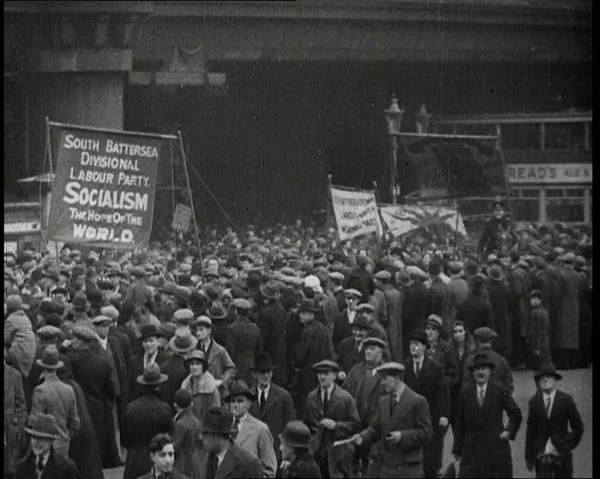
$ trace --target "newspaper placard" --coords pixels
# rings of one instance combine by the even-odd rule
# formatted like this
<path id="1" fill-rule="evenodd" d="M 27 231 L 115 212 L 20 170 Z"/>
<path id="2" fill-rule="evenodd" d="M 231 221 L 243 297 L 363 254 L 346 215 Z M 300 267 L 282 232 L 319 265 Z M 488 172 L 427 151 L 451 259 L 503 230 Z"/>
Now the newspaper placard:
<path id="1" fill-rule="evenodd" d="M 382 232 L 381 220 L 378 213 L 377 204 L 374 191 L 362 190 L 349 190 L 331 187 L 331 195 L 340 241 L 354 238 L 366 234 L 375 232 L 380 236 Z"/>
<path id="2" fill-rule="evenodd" d="M 458 231 L 459 234 L 467 236 L 467 234 L 462 217 L 458 211 L 454 208 L 444 207 L 429 205 L 396 205 L 394 206 L 382 206 L 380 209 L 383 220 L 394 237 L 398 237 L 416 229 L 421 227 L 425 228 L 429 228 L 435 225 L 438 227 L 446 228 L 450 231 Z M 457 226 L 457 214 L 458 216 L 458 229 Z"/>
<path id="3" fill-rule="evenodd" d="M 178 231 L 181 231 L 185 233 L 189 232 L 190 223 L 192 216 L 192 210 L 189 206 L 182 204 L 177 204 L 173 219 L 172 228 Z"/>
<path id="4" fill-rule="evenodd" d="M 164 139 L 156 137 L 56 126 L 58 141 L 53 146 L 53 152 L 57 162 L 53 186 L 48 228 L 48 239 L 70 243 L 83 243 L 113 248 L 118 247 L 134 248 L 148 246 L 152 225 L 158 165 Z"/>

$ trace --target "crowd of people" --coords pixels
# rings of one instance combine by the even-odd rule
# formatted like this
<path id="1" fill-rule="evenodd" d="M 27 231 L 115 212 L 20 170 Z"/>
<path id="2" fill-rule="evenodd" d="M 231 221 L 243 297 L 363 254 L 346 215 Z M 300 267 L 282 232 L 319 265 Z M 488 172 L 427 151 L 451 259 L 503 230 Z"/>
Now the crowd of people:
<path id="1" fill-rule="evenodd" d="M 592 282 L 591 230 L 552 225 L 522 227 L 511 233 L 515 239 L 508 250 L 487 240 L 472 252 L 431 244 L 367 238 L 339 243 L 334 229 L 297 223 L 290 225 L 203 231 L 199 240 L 180 236 L 139 251 L 101 250 L 64 245 L 56 254 L 28 249 L 4 255 L 5 360 L 4 473 L 9 478 L 62 477 L 103 478 L 103 469 L 125 465 L 124 479 L 169 477 L 173 478 L 286 477 L 440 477 L 444 442 L 448 427 L 454 434 L 453 454 L 460 460 L 460 477 L 512 477 L 511 441 L 516 437 L 524 415 L 513 399 L 512 369 L 534 369 L 539 390 L 528 405 L 525 461 L 543 477 L 568 477 L 573 474 L 572 451 L 580 441 L 584 429 L 572 397 L 556 389 L 560 370 L 591 365 Z M 39 475 L 46 470 L 59 471 L 53 476 Z"/>

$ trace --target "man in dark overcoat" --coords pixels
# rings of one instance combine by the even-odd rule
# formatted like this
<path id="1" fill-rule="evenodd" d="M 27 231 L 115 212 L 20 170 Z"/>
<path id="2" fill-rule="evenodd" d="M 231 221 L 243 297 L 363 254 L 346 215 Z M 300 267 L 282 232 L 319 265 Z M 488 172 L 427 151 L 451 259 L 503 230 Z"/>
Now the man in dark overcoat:
<path id="1" fill-rule="evenodd" d="M 263 347 L 262 334 L 259 327 L 250 320 L 250 313 L 252 309 L 252 304 L 249 300 L 241 298 L 237 298 L 232 303 L 236 311 L 237 316 L 233 323 L 229 326 L 226 344 L 225 346 L 237 368 L 237 378 L 243 380 L 248 384 L 252 383 L 251 368 L 254 364 L 254 359 L 256 355 L 263 351 Z M 285 340 L 282 336 L 281 341 Z"/>
<path id="2" fill-rule="evenodd" d="M 492 319 L 492 328 L 498 333 L 498 339 L 495 345 L 497 352 L 509 360 L 512 356 L 512 323 L 511 302 L 511 294 L 505 279 L 504 272 L 500 266 L 496 265 L 492 265 L 488 270 L 488 278 L 486 286 L 491 307 Z"/>
<path id="3" fill-rule="evenodd" d="M 161 370 L 167 375 L 168 379 L 159 386 L 159 391 L 162 398 L 174 411 L 174 400 L 175 394 L 181 387 L 183 381 L 189 375 L 189 371 L 185 363 L 185 359 L 187 354 L 196 349 L 198 341 L 187 328 L 183 328 L 176 331 L 175 335 L 171 339 L 168 346 L 173 353 L 165 362 L 160 365 Z"/>
<path id="4" fill-rule="evenodd" d="M 263 304 L 257 313 L 256 323 L 260 328 L 263 340 L 263 351 L 269 353 L 276 369 L 273 372 L 273 382 L 278 385 L 283 387 L 287 386 L 287 376 L 285 367 L 287 363 L 286 356 L 286 343 L 281 338 L 285 338 L 286 312 L 281 303 L 279 289 L 274 281 L 269 281 L 260 288 L 261 294 L 263 298 Z"/>
<path id="5" fill-rule="evenodd" d="M 528 271 L 528 264 L 522 259 L 515 257 L 516 262 L 509 274 L 508 281 L 511 293 L 512 301 L 512 306 L 511 310 L 513 319 L 513 366 L 517 367 L 525 364 L 527 351 L 527 333 L 529 329 L 529 293 L 531 286 Z"/>
<path id="6" fill-rule="evenodd" d="M 296 419 L 296 412 L 291 395 L 287 390 L 276 384 L 272 380 L 274 374 L 274 370 L 279 366 L 273 365 L 269 353 L 264 353 L 259 355 L 255 359 L 255 364 L 252 369 L 253 373 L 255 385 L 252 391 L 255 398 L 252 403 L 249 410 L 250 414 L 257 419 L 263 422 L 268 426 L 274 441 L 274 449 L 279 463 L 281 460 L 281 452 L 279 448 L 280 442 L 280 436 L 283 432 L 287 423 Z"/>
<path id="7" fill-rule="evenodd" d="M 402 353 L 402 313 L 404 298 L 404 294 L 391 284 L 392 274 L 388 271 L 385 270 L 375 273 L 375 282 L 376 288 L 381 289 L 386 299 L 388 324 L 386 325 L 386 330 L 390 343 L 390 350 L 392 358 L 399 361 L 403 358 Z"/>
<path id="8" fill-rule="evenodd" d="M 132 368 L 130 374 L 130 384 L 128 397 L 129 402 L 139 396 L 141 389 L 139 383 L 137 383 L 137 377 L 142 375 L 147 366 L 154 362 L 161 365 L 168 359 L 168 355 L 159 347 L 159 341 L 161 334 L 158 328 L 155 325 L 149 324 L 143 326 L 140 331 L 141 335 L 140 341 L 142 344 L 142 351 L 133 357 L 132 362 Z"/>
<path id="9" fill-rule="evenodd" d="M 456 459 L 460 461 L 460 478 L 496 478 L 513 477 L 512 457 L 509 440 L 514 440 L 522 420 L 522 414 L 508 389 L 490 378 L 491 371 L 496 365 L 483 353 L 478 353 L 469 369 L 474 374 L 474 383 L 465 386 L 460 393 L 458 411 L 454 428 L 454 442 L 453 453 Z M 508 426 L 504 425 L 503 412 L 508 415 Z"/>
<path id="10" fill-rule="evenodd" d="M 483 293 L 485 285 L 484 279 L 478 276 L 473 278 L 469 284 L 469 294 L 458 310 L 457 316 L 457 320 L 462 321 L 466 326 L 469 332 L 473 333 L 475 329 L 486 326 L 491 328 L 492 324 L 492 313 L 491 306 L 488 300 L 483 297 Z"/>
<path id="11" fill-rule="evenodd" d="M 444 376 L 444 370 L 441 364 L 429 358 L 424 352 L 429 346 L 428 337 L 424 330 L 418 329 L 408 336 L 411 357 L 405 362 L 406 369 L 405 378 L 406 385 L 414 392 L 424 397 L 428 403 L 433 431 L 432 441 L 424 446 L 424 458 L 423 462 L 425 477 L 436 477 L 441 467 L 444 437 L 449 424 L 451 412 L 450 392 Z"/>
<path id="12" fill-rule="evenodd" d="M 556 384 L 562 377 L 556 370 L 552 364 L 546 364 L 536 373 L 534 377 L 539 387 L 535 395 L 530 399 L 525 446 L 525 458 L 528 471 L 536 470 L 536 477 L 555 477 L 568 478 L 573 477 L 573 463 L 572 452 L 579 444 L 583 434 L 584 427 L 576 405 L 571 395 L 557 389 Z"/>
<path id="13" fill-rule="evenodd" d="M 142 374 L 135 379 L 142 387 L 142 395 L 133 401 L 126 407 L 124 415 L 124 432 L 122 440 L 124 446 L 128 450 L 123 479 L 134 479 L 150 471 L 152 463 L 148 450 L 149 441 L 157 434 L 162 433 L 172 434 L 174 429 L 172 407 L 163 401 L 158 392 L 158 386 L 167 380 L 167 376 L 161 373 L 160 366 L 156 363 L 151 363 Z"/>
<path id="14" fill-rule="evenodd" d="M 114 402 L 114 393 L 115 387 L 113 383 L 110 362 L 96 351 L 99 347 L 97 334 L 89 326 L 77 325 L 73 329 L 73 340 L 66 354 L 71 361 L 73 378 L 81 387 L 85 395 L 88 408 L 93 423 L 101 453 L 103 468 L 120 467 L 121 463 L 115 438 L 115 425 L 113 409 L 117 406 Z"/>
<path id="15" fill-rule="evenodd" d="M 574 268 L 575 254 L 570 252 L 565 254 L 562 258 L 564 265 L 562 269 L 562 304 L 561 313 L 557 320 L 552 332 L 555 363 L 559 369 L 570 369 L 576 367 L 577 359 L 577 351 L 579 347 L 579 327 L 580 317 L 579 308 L 581 293 L 580 288 L 582 287 L 581 276 Z"/>
<path id="16" fill-rule="evenodd" d="M 404 300 L 402 314 L 402 336 L 403 344 L 402 351 L 406 357 L 409 351 L 408 338 L 415 330 L 421 328 L 429 313 L 430 303 L 430 293 L 423 281 L 424 275 L 411 273 L 405 268 L 399 275 L 399 281 L 402 286 L 405 297 Z"/>

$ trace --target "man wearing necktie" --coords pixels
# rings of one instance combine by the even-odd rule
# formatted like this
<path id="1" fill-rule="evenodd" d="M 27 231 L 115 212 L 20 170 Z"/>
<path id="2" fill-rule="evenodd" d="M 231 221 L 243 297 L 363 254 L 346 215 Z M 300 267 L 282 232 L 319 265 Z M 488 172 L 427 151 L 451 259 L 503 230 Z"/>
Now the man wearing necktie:
<path id="1" fill-rule="evenodd" d="M 353 445 L 347 444 L 334 447 L 334 441 L 350 438 L 352 434 L 360 429 L 360 421 L 355 400 L 349 393 L 335 384 L 339 367 L 336 363 L 330 360 L 323 360 L 313 365 L 313 369 L 317 375 L 319 386 L 309 393 L 304 416 L 304 421 L 311 431 L 311 450 L 324 478 L 335 477 L 352 477 L 352 466 L 354 450 Z"/>
<path id="2" fill-rule="evenodd" d="M 152 468 L 148 474 L 139 477 L 138 479 L 191 479 L 173 469 L 175 458 L 175 448 L 173 438 L 168 434 L 162 433 L 154 436 L 150 442 L 149 447 L 150 456 L 153 464 Z"/>
<path id="3" fill-rule="evenodd" d="M 69 458 L 59 453 L 54 449 L 53 444 L 58 436 L 57 424 L 54 416 L 47 414 L 32 414 L 28 421 L 28 426 L 24 429 L 30 437 L 31 448 L 29 454 L 18 464 L 15 478 L 40 479 L 48 478 L 75 479 L 82 479 L 74 462 Z"/>
<path id="4" fill-rule="evenodd" d="M 537 478 L 573 477 L 573 466 L 572 451 L 579 443 L 583 434 L 583 423 L 572 396 L 557 389 L 556 384 L 562 377 L 556 370 L 552 364 L 546 364 L 534 376 L 539 387 L 537 393 L 529 400 L 529 412 L 527 423 L 525 454 L 526 464 L 529 471 L 535 469 Z"/>
<path id="5" fill-rule="evenodd" d="M 460 476 L 465 478 L 494 477 L 512 477 L 513 472 L 511 450 L 509 441 L 515 439 L 522 420 L 522 413 L 512 397 L 511 392 L 503 385 L 491 379 L 490 376 L 495 364 L 485 353 L 477 353 L 469 369 L 473 375 L 474 382 L 463 388 L 460 393 L 457 417 L 454 429 L 454 442 L 453 453 L 456 459 L 460 461 Z M 508 417 L 508 423 L 505 427 L 503 415 L 505 411 Z"/>
<path id="6" fill-rule="evenodd" d="M 267 353 L 256 355 L 254 367 L 251 369 L 253 374 L 256 387 L 256 393 L 257 401 L 253 401 L 249 411 L 251 415 L 267 424 L 274 440 L 274 449 L 279 464 L 281 461 L 280 440 L 280 436 L 284 431 L 286 424 L 296 419 L 296 411 L 290 393 L 285 389 L 272 382 L 273 370 L 278 366 L 273 366 L 270 355 Z"/>

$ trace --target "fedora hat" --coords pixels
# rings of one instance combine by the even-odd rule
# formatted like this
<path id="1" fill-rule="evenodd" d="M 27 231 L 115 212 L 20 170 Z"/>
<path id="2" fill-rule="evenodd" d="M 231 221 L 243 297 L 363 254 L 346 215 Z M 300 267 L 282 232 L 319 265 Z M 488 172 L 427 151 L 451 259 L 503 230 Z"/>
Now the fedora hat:
<path id="1" fill-rule="evenodd" d="M 174 335 L 169 342 L 169 347 L 174 351 L 180 353 L 185 353 L 193 350 L 197 347 L 198 339 L 191 335 L 190 331 L 183 329 L 185 330 L 177 330 Z"/>
<path id="2" fill-rule="evenodd" d="M 409 342 L 412 340 L 416 340 L 420 342 L 425 345 L 428 349 L 429 347 L 429 342 L 428 337 L 426 333 L 423 329 L 417 329 L 413 331 L 413 333 L 408 336 L 408 340 Z"/>
<path id="3" fill-rule="evenodd" d="M 316 313 L 319 309 L 314 300 L 309 298 L 303 298 L 300 304 L 299 311 L 310 312 Z"/>
<path id="4" fill-rule="evenodd" d="M 236 432 L 235 423 L 235 417 L 233 413 L 221 407 L 211 407 L 207 413 L 204 422 L 201 427 L 201 432 L 205 434 L 210 434 L 229 435 Z"/>
<path id="5" fill-rule="evenodd" d="M 146 339 L 151 337 L 155 337 L 160 338 L 161 334 L 158 329 L 154 324 L 147 324 L 142 327 L 140 332 L 142 341 Z"/>
<path id="6" fill-rule="evenodd" d="M 302 421 L 291 421 L 286 424 L 283 433 L 279 435 L 279 437 L 282 443 L 291 448 L 303 448 L 308 449 L 311 437 L 310 429 Z"/>
<path id="7" fill-rule="evenodd" d="M 261 293 L 265 298 L 272 299 L 280 299 L 280 293 L 279 289 L 274 281 L 269 281 L 259 288 Z"/>
<path id="8" fill-rule="evenodd" d="M 36 360 L 36 364 L 40 366 L 45 369 L 53 370 L 57 370 L 63 367 L 64 363 L 59 360 L 59 353 L 57 347 L 54 345 L 50 345 L 43 350 L 41 358 Z"/>
<path id="9" fill-rule="evenodd" d="M 256 396 L 250 389 L 244 380 L 236 380 L 229 389 L 229 393 L 225 400 L 227 402 L 231 402 L 234 398 L 239 396 L 243 396 L 247 397 L 250 401 L 254 400 Z"/>
<path id="10" fill-rule="evenodd" d="M 268 353 L 262 353 L 257 355 L 256 355 L 255 359 L 254 366 L 249 369 L 260 372 L 265 372 L 272 371 L 279 366 L 273 366 L 272 362 L 271 357 Z"/>
<path id="11" fill-rule="evenodd" d="M 473 371 L 479 368 L 484 367 L 488 367 L 491 369 L 495 369 L 495 364 L 489 358 L 487 354 L 483 353 L 477 353 L 474 357 L 473 363 L 467 367 L 469 371 Z"/>
<path id="12" fill-rule="evenodd" d="M 491 279 L 495 281 L 502 281 L 504 278 L 504 273 L 501 267 L 497 265 L 492 265 L 488 270 L 488 274 Z"/>
<path id="13" fill-rule="evenodd" d="M 142 375 L 137 376 L 137 383 L 142 384 L 140 385 L 156 386 L 168 380 L 168 376 L 161 373 L 160 366 L 156 363 L 152 363 L 147 366 Z"/>
<path id="14" fill-rule="evenodd" d="M 24 429 L 31 436 L 50 439 L 56 439 L 58 436 L 58 430 L 56 420 L 54 416 L 50 414 L 43 414 L 32 414 L 29 419 L 28 424 Z"/>
<path id="15" fill-rule="evenodd" d="M 220 302 L 213 302 L 213 303 L 207 312 L 207 316 L 212 320 L 218 320 L 223 319 L 227 316 L 227 312 Z"/>
<path id="16" fill-rule="evenodd" d="M 556 371 L 555 366 L 551 363 L 550 363 L 543 365 L 540 369 L 540 370 L 535 373 L 534 378 L 537 381 L 543 377 L 546 376 L 551 376 L 557 379 L 558 380 L 562 379 L 562 376 Z"/>

